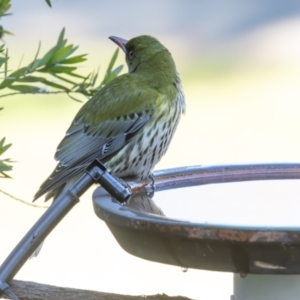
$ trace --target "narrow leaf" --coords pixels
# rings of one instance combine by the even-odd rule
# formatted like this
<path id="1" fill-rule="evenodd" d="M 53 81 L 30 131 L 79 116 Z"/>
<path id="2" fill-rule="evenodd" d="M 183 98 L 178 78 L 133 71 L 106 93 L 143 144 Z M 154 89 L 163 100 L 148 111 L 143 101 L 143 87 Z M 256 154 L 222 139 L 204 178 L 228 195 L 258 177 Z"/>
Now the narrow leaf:
<path id="1" fill-rule="evenodd" d="M 17 79 L 16 82 L 43 82 L 45 79 L 43 77 L 29 76 L 25 76 L 25 77 Z"/>
<path id="2" fill-rule="evenodd" d="M 3 137 L 0 142 L 0 148 L 2 148 L 5 142 L 5 137 Z"/>
<path id="3" fill-rule="evenodd" d="M 65 46 L 65 45 L 67 41 L 68 40 L 64 40 L 65 28 L 63 28 L 59 36 L 57 43 L 57 48 L 59 49 Z"/>
<path id="4" fill-rule="evenodd" d="M 76 68 L 76 67 L 57 66 L 48 66 L 50 67 L 45 67 L 37 71 L 40 71 L 38 72 L 55 73 L 65 73 L 70 75 L 71 72 L 77 69 Z"/>
<path id="5" fill-rule="evenodd" d="M 83 79 L 87 78 L 86 77 L 72 72 L 73 73 L 69 73 L 68 75 L 78 78 Z"/>
<path id="6" fill-rule="evenodd" d="M 4 66 L 4 73 L 5 79 L 7 77 L 8 63 L 8 57 L 9 59 L 8 54 L 8 49 L 6 49 L 6 57 L 7 59 Z"/>
<path id="7" fill-rule="evenodd" d="M 1 171 L 2 167 L 0 165 L 0 174 L 3 176 L 0 176 L 0 178 L 12 178 L 10 176 L 5 173 L 6 172 Z M 11 171 L 12 169 L 12 167 L 11 167 L 6 170 L 3 171 Z"/>
<path id="8" fill-rule="evenodd" d="M 5 63 L 7 62 L 8 58 L 6 57 L 0 57 L 0 67 Z"/>
<path id="9" fill-rule="evenodd" d="M 114 74 L 119 75 L 119 74 L 122 70 L 123 69 L 123 65 L 121 65 L 119 66 L 112 71 Z"/>
<path id="10" fill-rule="evenodd" d="M 67 95 L 73 100 L 77 102 L 82 102 L 82 101 L 72 96 L 68 93 Z"/>
<path id="11" fill-rule="evenodd" d="M 94 86 L 98 78 L 98 74 L 99 74 L 100 69 L 99 67 L 97 71 L 94 76 L 94 73 L 91 80 L 91 85 Z"/>
<path id="12" fill-rule="evenodd" d="M 2 174 L 2 176 L 0 176 L 0 178 L 11 178 L 9 179 L 13 178 L 4 172 L 1 172 L 0 170 L 0 174 Z M 9 169 L 9 170 L 13 170 L 11 169 L 13 168 Z"/>
<path id="13" fill-rule="evenodd" d="M 71 84 L 74 85 L 76 85 L 76 83 L 70 80 L 58 75 L 59 74 L 56 74 L 52 73 L 51 75 L 61 80 Z"/>
<path id="14" fill-rule="evenodd" d="M 9 31 L 2 29 L 0 31 L 0 35 L 3 37 L 4 34 L 9 35 L 13 35 L 13 33 Z"/>
<path id="15" fill-rule="evenodd" d="M 76 56 L 71 58 L 65 59 L 60 61 L 60 64 L 70 64 L 79 63 L 87 60 L 84 56 L 88 55 L 87 54 L 83 54 L 83 55 Z"/>
<path id="16" fill-rule="evenodd" d="M 46 70 L 39 70 L 42 72 L 47 72 L 56 77 L 57 73 L 65 73 L 67 75 L 82 79 L 86 78 L 85 77 L 81 75 L 75 73 L 65 68 L 70 68 L 71 70 L 71 67 L 70 67 L 54 66 L 56 67 L 46 68 L 44 69 Z M 76 70 L 77 68 L 75 67 L 72 69 Z"/>
<path id="17" fill-rule="evenodd" d="M 10 166 L 4 163 L 0 160 L 0 172 L 4 171 L 8 171 L 12 170 L 12 166 Z"/>
<path id="18" fill-rule="evenodd" d="M 49 7 L 52 8 L 52 4 L 51 4 L 50 0 L 45 0 Z"/>
<path id="19" fill-rule="evenodd" d="M 111 59 L 108 67 L 105 74 L 104 78 L 100 84 L 99 86 L 101 87 L 102 86 L 106 84 L 110 81 L 111 81 L 112 76 L 110 76 L 111 71 L 114 65 L 118 55 L 119 48 L 117 48 L 113 55 Z"/>
<path id="20" fill-rule="evenodd" d="M 41 93 L 41 88 L 39 87 L 34 86 L 20 85 L 13 85 L 9 87 L 10 89 L 18 91 L 22 93 Z"/>
<path id="21" fill-rule="evenodd" d="M 75 47 L 73 51 L 73 45 L 69 45 L 69 46 L 64 47 L 60 49 L 49 59 L 48 64 L 53 64 L 58 63 L 62 60 L 66 58 L 68 56 L 72 54 L 76 49 Z"/>
<path id="22" fill-rule="evenodd" d="M 40 66 L 45 65 L 46 65 L 51 58 L 55 53 L 57 50 L 57 46 L 55 46 L 49 50 L 44 56 L 41 60 L 40 58 L 39 64 Z"/>
<path id="23" fill-rule="evenodd" d="M 34 58 L 33 62 L 29 65 L 28 70 L 28 72 L 32 72 L 36 70 L 40 65 L 41 59 L 37 59 L 41 46 L 41 41 L 39 41 L 38 49 Z"/>
<path id="24" fill-rule="evenodd" d="M 62 85 L 49 81 L 45 79 L 43 82 L 45 84 L 52 87 L 56 88 L 60 90 L 65 90 L 63 91 L 69 92 L 70 90 L 70 89 Z"/>
<path id="25" fill-rule="evenodd" d="M 105 85 L 109 83 L 111 81 L 117 77 L 117 75 L 115 73 L 111 72 L 105 79 L 104 83 Z"/>
<path id="26" fill-rule="evenodd" d="M 0 89 L 11 86 L 16 80 L 18 78 L 26 73 L 27 69 L 27 67 L 23 67 L 10 74 L 9 76 L 4 79 L 0 85 Z"/>
<path id="27" fill-rule="evenodd" d="M 115 63 L 118 56 L 119 50 L 119 48 L 117 48 L 113 55 L 106 71 L 107 76 L 111 71 Z"/>
<path id="28" fill-rule="evenodd" d="M 27 67 L 23 67 L 15 71 L 9 75 L 10 78 L 14 78 L 14 79 L 18 78 L 26 73 L 27 69 Z"/>
<path id="29" fill-rule="evenodd" d="M 4 146 L 3 144 L 0 148 L 0 155 L 2 155 L 6 150 L 10 148 L 12 144 L 8 144 Z"/>

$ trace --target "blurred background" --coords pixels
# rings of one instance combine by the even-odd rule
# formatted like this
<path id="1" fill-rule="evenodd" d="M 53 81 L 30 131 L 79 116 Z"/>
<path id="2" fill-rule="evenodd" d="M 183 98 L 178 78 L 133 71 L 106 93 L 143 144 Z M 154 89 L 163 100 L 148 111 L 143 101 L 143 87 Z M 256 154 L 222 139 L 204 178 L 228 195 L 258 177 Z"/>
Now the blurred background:
<path id="1" fill-rule="evenodd" d="M 116 45 L 107 38 L 112 34 L 126 39 L 143 34 L 150 34 L 159 39 L 172 53 L 182 77 L 186 96 L 187 109 L 167 154 L 155 169 L 160 169 L 188 165 L 269 162 L 298 162 L 300 157 L 299 124 L 300 107 L 299 103 L 300 91 L 300 2 L 289 0 L 198 1 L 188 0 L 142 1 L 92 1 L 52 1 L 53 9 L 49 8 L 43 0 L 28 1 L 12 0 L 12 16 L 1 19 L 1 25 L 15 35 L 3 37 L 9 49 L 10 69 L 32 61 L 41 40 L 41 55 L 54 45 L 62 28 L 66 27 L 66 36 L 70 42 L 80 46 L 78 54 L 87 53 L 89 58 L 80 71 L 85 74 L 100 67 L 101 79 Z M 125 253 L 116 242 L 104 223 L 97 218 L 93 211 L 91 197 L 94 187 L 82 197 L 81 201 L 50 235 L 37 259 L 29 261 L 17 275 L 18 279 L 34 281 L 50 284 L 125 294 L 147 294 L 162 293 L 187 296 L 196 299 L 229 299 L 232 292 L 232 274 L 194 270 L 183 272 L 179 267 L 167 266 L 142 260 Z M 82 104 L 71 100 L 67 95 L 25 95 L 0 98 L 0 107 L 5 107 L 0 113 L 0 137 L 6 136 L 7 142 L 14 143 L 6 156 L 15 159 L 14 168 L 10 175 L 14 179 L 0 179 L 0 189 L 29 202 L 41 183 L 50 173 L 56 164 L 53 158 L 56 147 Z M 272 222 L 283 222 L 276 212 L 272 213 L 261 203 L 281 203 L 282 198 L 298 209 L 299 194 L 295 184 L 266 184 L 260 185 L 238 184 L 234 186 L 202 188 L 158 196 L 157 202 L 168 215 L 214 222 L 241 223 L 243 218 L 236 220 L 237 211 L 249 216 L 248 222 L 255 221 L 259 212 L 261 223 L 269 214 L 274 217 Z M 5 239 L 0 248 L 0 260 L 3 261 L 17 243 L 45 210 L 23 205 L 1 194 L 0 209 L 1 236 Z M 229 206 L 224 200 L 235 194 L 235 199 Z M 120 53 L 117 64 L 124 64 L 124 56 Z M 220 207 L 211 219 L 209 212 Z M 277 205 L 278 210 L 282 212 L 282 205 Z"/>

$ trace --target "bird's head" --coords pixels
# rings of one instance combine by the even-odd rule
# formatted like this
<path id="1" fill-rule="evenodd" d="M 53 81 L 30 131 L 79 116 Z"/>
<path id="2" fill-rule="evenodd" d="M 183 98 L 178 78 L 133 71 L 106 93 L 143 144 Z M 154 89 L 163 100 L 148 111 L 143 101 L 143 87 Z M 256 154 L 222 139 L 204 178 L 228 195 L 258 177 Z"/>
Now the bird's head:
<path id="1" fill-rule="evenodd" d="M 142 35 L 131 39 L 128 41 L 118 37 L 112 36 L 108 37 L 114 42 L 125 52 L 127 65 L 130 73 L 136 72 L 137 70 L 144 69 L 144 66 L 151 67 L 155 67 L 159 59 L 159 65 L 164 64 L 173 65 L 174 63 L 170 53 L 157 39 L 151 36 L 146 35 Z"/>

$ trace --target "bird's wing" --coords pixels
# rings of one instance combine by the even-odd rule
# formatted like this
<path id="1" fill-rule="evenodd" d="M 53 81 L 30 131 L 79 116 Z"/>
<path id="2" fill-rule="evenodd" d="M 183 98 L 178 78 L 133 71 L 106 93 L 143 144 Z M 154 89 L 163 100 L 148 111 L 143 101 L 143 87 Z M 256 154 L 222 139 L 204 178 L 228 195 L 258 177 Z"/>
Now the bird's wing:
<path id="1" fill-rule="evenodd" d="M 154 105 L 155 101 L 148 101 L 148 97 L 152 98 L 157 96 L 154 90 L 136 90 L 132 93 L 129 93 L 116 95 L 116 91 L 110 94 L 118 97 L 118 102 L 113 101 L 107 102 L 108 95 L 105 93 L 100 93 L 86 103 L 78 113 L 56 151 L 55 158 L 60 163 L 49 177 L 42 185 L 34 197 L 35 200 L 44 194 L 63 185 L 73 177 L 80 173 L 95 159 L 105 162 L 127 144 L 145 125 L 151 117 L 154 109 L 151 105 Z M 111 110 L 111 114 L 107 113 Z"/>

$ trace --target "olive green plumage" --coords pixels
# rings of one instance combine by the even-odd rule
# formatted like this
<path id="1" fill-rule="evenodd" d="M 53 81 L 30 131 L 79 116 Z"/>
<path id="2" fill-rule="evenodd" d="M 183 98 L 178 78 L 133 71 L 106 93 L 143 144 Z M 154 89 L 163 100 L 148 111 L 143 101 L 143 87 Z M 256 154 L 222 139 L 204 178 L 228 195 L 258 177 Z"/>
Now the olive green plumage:
<path id="1" fill-rule="evenodd" d="M 180 118 L 181 113 L 185 111 L 184 96 L 180 79 L 171 55 L 167 49 L 157 40 L 150 36 L 139 36 L 128 41 L 115 37 L 109 37 L 122 48 L 125 53 L 129 72 L 118 77 L 104 87 L 81 108 L 75 117 L 64 138 L 58 147 L 54 158 L 60 162 L 57 167 L 47 180 L 41 186 L 34 198 L 35 199 L 48 192 L 46 199 L 57 196 L 64 188 L 69 188 L 91 162 L 97 158 L 103 162 L 113 174 L 123 178 L 130 177 L 145 179 L 150 175 L 155 165 L 166 151 Z"/>

